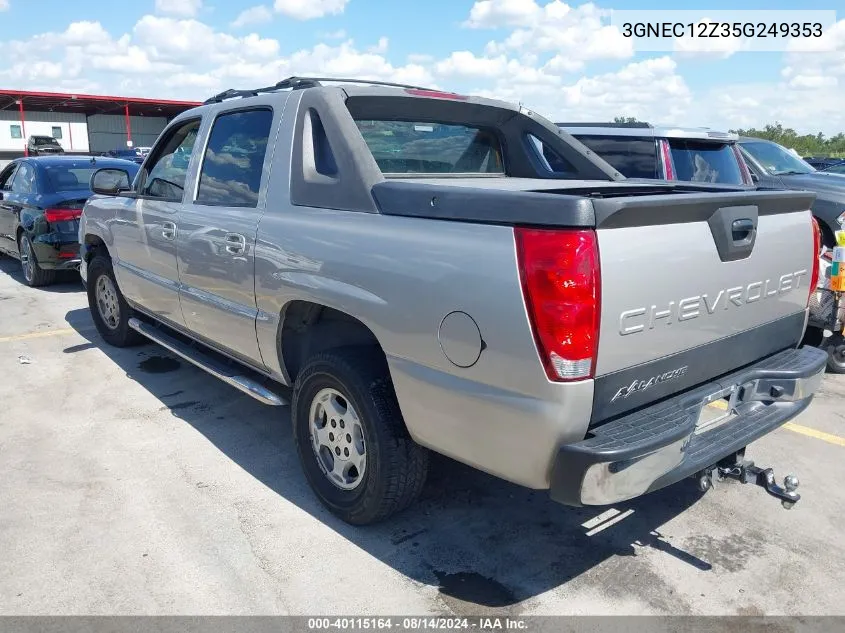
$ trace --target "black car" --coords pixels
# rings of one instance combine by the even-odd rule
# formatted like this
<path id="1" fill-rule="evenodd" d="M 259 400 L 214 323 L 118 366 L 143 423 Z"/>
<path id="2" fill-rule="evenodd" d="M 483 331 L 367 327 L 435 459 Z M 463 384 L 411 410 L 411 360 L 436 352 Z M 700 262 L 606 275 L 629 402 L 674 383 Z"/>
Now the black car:
<path id="1" fill-rule="evenodd" d="M 63 154 L 64 150 L 55 138 L 48 136 L 39 136 L 35 135 L 29 137 L 27 144 L 27 152 L 29 156 L 37 156 Z"/>
<path id="2" fill-rule="evenodd" d="M 824 245 L 832 248 L 835 244 L 835 232 L 845 229 L 845 178 L 830 171 L 818 171 L 797 155 L 778 144 L 768 140 L 750 137 L 740 137 L 739 145 L 756 185 L 763 188 L 778 189 L 806 190 L 814 192 L 817 196 L 812 208 L 813 215 L 819 220 Z"/>
<path id="3" fill-rule="evenodd" d="M 822 157 L 803 157 L 803 160 L 818 170 L 824 170 L 830 167 L 844 162 L 842 158 Z"/>
<path id="4" fill-rule="evenodd" d="M 26 284 L 33 287 L 47 285 L 54 280 L 56 271 L 76 268 L 79 263 L 78 225 L 84 204 L 92 194 L 89 182 L 92 174 L 98 169 L 106 167 L 122 170 L 126 175 L 126 187 L 131 183 L 140 168 L 136 163 L 120 159 L 85 156 L 43 156 L 35 158 L 20 158 L 13 161 L 0 172 L 0 252 L 20 259 Z"/>
<path id="5" fill-rule="evenodd" d="M 130 160 L 139 164 L 143 163 L 144 157 L 138 149 L 114 149 L 103 153 L 103 156 L 105 156 Z"/>

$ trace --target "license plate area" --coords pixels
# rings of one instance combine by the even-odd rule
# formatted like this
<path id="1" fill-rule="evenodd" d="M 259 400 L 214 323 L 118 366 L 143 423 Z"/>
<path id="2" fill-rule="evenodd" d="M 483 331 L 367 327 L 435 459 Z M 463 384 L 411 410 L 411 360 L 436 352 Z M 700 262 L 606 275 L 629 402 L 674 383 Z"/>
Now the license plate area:
<path id="1" fill-rule="evenodd" d="M 738 403 L 739 386 L 737 386 L 710 395 L 705 401 L 702 407 L 695 427 L 694 434 L 698 435 L 721 426 L 731 421 L 737 417 L 736 407 Z"/>

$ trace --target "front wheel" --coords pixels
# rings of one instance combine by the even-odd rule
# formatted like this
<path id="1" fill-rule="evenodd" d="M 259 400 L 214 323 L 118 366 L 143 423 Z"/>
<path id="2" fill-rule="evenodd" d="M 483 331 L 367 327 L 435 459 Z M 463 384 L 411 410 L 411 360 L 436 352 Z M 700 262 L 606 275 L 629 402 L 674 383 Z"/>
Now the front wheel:
<path id="1" fill-rule="evenodd" d="M 331 512 L 350 524 L 363 525 L 380 521 L 406 508 L 417 498 L 424 484 L 428 467 L 428 451 L 414 442 L 406 429 L 384 359 L 380 351 L 367 348 L 344 348 L 320 353 L 311 358 L 300 372 L 294 384 L 292 407 L 293 434 L 306 478 L 320 500 Z"/>
<path id="2" fill-rule="evenodd" d="M 129 327 L 128 322 L 132 315 L 132 311 L 119 289 L 114 276 L 111 260 L 103 255 L 96 255 L 88 265 L 88 281 L 86 285 L 90 312 L 95 325 L 102 338 L 108 343 L 117 347 L 126 347 L 138 344 L 144 341 L 143 336 Z"/>

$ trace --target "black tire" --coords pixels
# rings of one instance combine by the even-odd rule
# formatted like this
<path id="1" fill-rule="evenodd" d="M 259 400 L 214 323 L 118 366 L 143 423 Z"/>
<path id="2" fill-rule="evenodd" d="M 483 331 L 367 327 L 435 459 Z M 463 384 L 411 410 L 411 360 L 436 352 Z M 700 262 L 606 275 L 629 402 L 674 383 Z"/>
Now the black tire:
<path id="1" fill-rule="evenodd" d="M 31 287 L 40 287 L 52 284 L 55 280 L 55 271 L 41 268 L 39 264 L 31 241 L 26 233 L 21 233 L 18 242 L 18 251 L 20 256 L 21 268 L 24 278 L 25 283 Z"/>
<path id="2" fill-rule="evenodd" d="M 102 255 L 95 255 L 87 266 L 88 280 L 86 286 L 90 312 L 95 325 L 102 338 L 111 345 L 117 347 L 127 347 L 137 345 L 145 342 L 144 337 L 129 327 L 128 322 L 132 315 L 132 311 L 119 289 L 114 274 L 111 259 Z M 107 324 L 100 312 L 97 302 L 97 286 L 100 276 L 106 276 L 111 283 L 116 293 L 116 302 L 119 316 L 114 327 Z"/>
<path id="3" fill-rule="evenodd" d="M 294 439 L 307 480 L 321 502 L 334 514 L 346 522 L 355 525 L 365 525 L 375 523 L 399 512 L 414 502 L 422 490 L 428 471 L 428 450 L 413 442 L 406 428 L 383 355 L 378 349 L 349 347 L 322 352 L 309 359 L 298 375 L 293 388 L 292 417 Z M 311 443 L 310 412 L 312 403 L 319 392 L 327 388 L 337 390 L 354 408 L 361 424 L 366 452 L 366 466 L 360 482 L 352 490 L 345 490 L 332 483 L 322 469 Z"/>
<path id="4" fill-rule="evenodd" d="M 839 337 L 839 341 L 829 343 L 826 350 L 828 353 L 827 369 L 830 373 L 839 374 L 845 374 L 845 342 Z"/>

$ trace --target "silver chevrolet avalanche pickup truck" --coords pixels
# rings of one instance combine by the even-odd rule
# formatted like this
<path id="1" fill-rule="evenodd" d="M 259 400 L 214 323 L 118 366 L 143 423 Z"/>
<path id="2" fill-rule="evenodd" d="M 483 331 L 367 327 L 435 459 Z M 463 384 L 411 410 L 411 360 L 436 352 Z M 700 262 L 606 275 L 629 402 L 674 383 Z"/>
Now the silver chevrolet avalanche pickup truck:
<path id="1" fill-rule="evenodd" d="M 292 78 L 263 89 L 224 92 L 175 118 L 163 131 L 132 184 L 107 168 L 92 175 L 94 192 L 81 219 L 82 273 L 94 322 L 105 342 L 122 347 L 150 339 L 267 405 L 291 405 L 293 435 L 307 480 L 322 503 L 348 523 L 369 524 L 409 506 L 423 487 L 432 450 L 514 483 L 548 491 L 554 500 L 575 506 L 614 504 L 689 478 L 705 490 L 721 477 L 758 484 L 788 507 L 798 500 L 796 477 L 777 484 L 772 471 L 745 460 L 745 447 L 807 408 L 823 376 L 826 353 L 800 345 L 818 264 L 819 234 L 810 214 L 814 194 L 699 183 L 629 181 L 573 137 L 531 111 L 506 103 L 416 87 L 352 81 Z"/>

